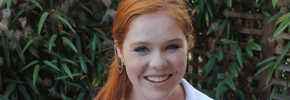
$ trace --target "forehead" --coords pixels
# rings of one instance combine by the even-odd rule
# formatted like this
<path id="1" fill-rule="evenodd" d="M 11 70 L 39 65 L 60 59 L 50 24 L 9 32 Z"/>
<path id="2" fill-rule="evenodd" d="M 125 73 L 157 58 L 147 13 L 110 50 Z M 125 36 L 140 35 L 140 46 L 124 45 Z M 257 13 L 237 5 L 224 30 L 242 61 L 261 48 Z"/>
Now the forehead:
<path id="1" fill-rule="evenodd" d="M 181 29 L 178 25 L 174 18 L 169 15 L 165 10 L 159 10 L 159 11 L 151 13 L 141 15 L 135 18 L 131 23 L 126 36 L 125 39 L 124 43 L 130 43 L 138 41 L 157 42 L 161 42 L 177 38 L 185 39 L 185 37 Z"/>

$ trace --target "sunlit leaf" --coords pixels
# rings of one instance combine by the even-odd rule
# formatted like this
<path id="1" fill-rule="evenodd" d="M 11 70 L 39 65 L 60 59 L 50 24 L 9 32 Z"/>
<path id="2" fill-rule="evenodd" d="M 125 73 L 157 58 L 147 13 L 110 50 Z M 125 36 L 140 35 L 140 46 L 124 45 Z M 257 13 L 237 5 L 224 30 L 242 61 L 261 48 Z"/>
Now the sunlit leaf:
<path id="1" fill-rule="evenodd" d="M 13 0 L 7 0 L 6 5 L 7 5 L 7 9 L 10 9 L 12 1 Z"/>
<path id="2" fill-rule="evenodd" d="M 290 12 L 288 13 L 287 13 L 283 15 L 281 13 L 282 16 L 278 18 L 276 22 L 275 21 L 275 25 L 276 25 L 284 21 L 289 18 L 290 18 Z"/>
<path id="3" fill-rule="evenodd" d="M 276 5 L 277 5 L 278 1 L 279 0 L 272 0 L 272 4 L 274 9 Z M 270 100 L 271 100 L 271 99 L 270 98 Z"/>
<path id="4" fill-rule="evenodd" d="M 276 19 L 283 14 L 280 12 L 279 12 L 277 13 L 272 17 L 269 19 L 268 23 L 270 23 Z"/>
<path id="5" fill-rule="evenodd" d="M 288 19 L 282 22 L 276 30 L 273 37 L 275 37 L 279 35 L 280 35 L 281 32 L 285 30 L 285 28 L 287 28 L 290 24 L 290 18 L 288 18 Z"/>

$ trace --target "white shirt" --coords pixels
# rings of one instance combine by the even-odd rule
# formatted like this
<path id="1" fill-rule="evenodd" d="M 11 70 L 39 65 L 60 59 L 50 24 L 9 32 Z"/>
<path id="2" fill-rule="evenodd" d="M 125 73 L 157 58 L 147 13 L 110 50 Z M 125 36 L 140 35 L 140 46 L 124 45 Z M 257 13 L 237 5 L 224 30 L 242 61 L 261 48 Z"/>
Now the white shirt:
<path id="1" fill-rule="evenodd" d="M 184 79 L 182 77 L 181 84 L 182 84 L 185 91 L 186 96 L 186 100 L 214 100 L 208 97 L 208 96 L 197 90 L 190 84 Z"/>

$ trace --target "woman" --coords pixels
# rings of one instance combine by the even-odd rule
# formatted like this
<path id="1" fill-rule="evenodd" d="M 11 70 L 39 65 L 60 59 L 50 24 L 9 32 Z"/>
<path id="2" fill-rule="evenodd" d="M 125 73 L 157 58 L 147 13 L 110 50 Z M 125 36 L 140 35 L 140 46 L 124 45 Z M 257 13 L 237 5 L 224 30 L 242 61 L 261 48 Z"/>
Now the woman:
<path id="1" fill-rule="evenodd" d="M 112 34 L 115 41 L 115 62 L 111 65 L 108 79 L 106 84 L 99 92 L 95 100 L 171 100 L 211 100 L 210 98 L 193 88 L 183 77 L 185 73 L 186 67 L 188 50 L 192 43 L 192 39 L 190 35 L 192 31 L 191 22 L 187 13 L 184 2 L 181 0 L 122 0 L 116 13 L 113 25 L 113 30 Z"/>

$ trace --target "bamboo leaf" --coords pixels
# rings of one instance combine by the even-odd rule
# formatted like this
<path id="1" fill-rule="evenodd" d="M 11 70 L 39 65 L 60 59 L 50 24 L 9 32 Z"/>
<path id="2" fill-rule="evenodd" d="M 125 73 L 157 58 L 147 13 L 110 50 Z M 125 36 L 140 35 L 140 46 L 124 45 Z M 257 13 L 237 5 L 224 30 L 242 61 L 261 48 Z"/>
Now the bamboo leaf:
<path id="1" fill-rule="evenodd" d="M 63 61 L 70 63 L 76 66 L 78 66 L 76 63 L 71 60 L 64 58 Z"/>
<path id="2" fill-rule="evenodd" d="M 0 99 L 3 100 L 9 100 L 9 99 L 2 95 L 0 95 Z"/>
<path id="3" fill-rule="evenodd" d="M 225 77 L 226 76 L 222 73 L 220 74 L 218 74 L 217 77 L 219 79 L 224 79 Z"/>
<path id="4" fill-rule="evenodd" d="M 273 100 L 273 97 L 276 89 L 272 89 L 272 90 L 269 100 Z"/>
<path id="5" fill-rule="evenodd" d="M 21 53 L 22 55 L 26 50 L 29 46 L 30 46 L 33 41 L 34 40 L 29 40 L 26 44 L 24 48 Z"/>
<path id="6" fill-rule="evenodd" d="M 28 93 L 27 89 L 21 84 L 17 86 L 19 87 L 18 88 L 25 98 L 27 100 L 31 100 L 31 98 L 29 94 Z"/>
<path id="7" fill-rule="evenodd" d="M 253 57 L 253 53 L 251 48 L 252 47 L 248 46 L 246 48 L 247 53 L 252 57 Z"/>
<path id="8" fill-rule="evenodd" d="M 46 60 L 44 60 L 43 63 L 49 66 L 58 71 L 60 71 L 60 69 L 52 63 L 50 61 Z"/>
<path id="9" fill-rule="evenodd" d="M 224 87 L 224 82 L 222 81 L 220 82 L 219 82 L 217 87 L 216 90 L 215 99 L 219 99 L 222 92 L 222 88 Z"/>
<path id="10" fill-rule="evenodd" d="M 93 38 L 92 45 L 92 50 L 95 51 L 96 51 L 97 41 L 97 35 L 95 34 Z"/>
<path id="11" fill-rule="evenodd" d="M 275 32 L 273 37 L 275 37 L 279 35 L 280 35 L 281 32 L 285 30 L 284 29 L 288 27 L 290 24 L 290 18 L 288 18 L 288 19 L 282 22 L 279 26 Z"/>
<path id="12" fill-rule="evenodd" d="M 56 41 L 57 35 L 55 34 L 53 34 L 50 39 L 48 47 L 48 52 L 50 53 L 52 49 L 52 48 L 54 45 L 55 39 Z"/>
<path id="13" fill-rule="evenodd" d="M 238 45 L 238 42 L 236 41 L 231 40 L 227 39 L 221 39 L 222 42 L 225 43 L 236 46 Z"/>
<path id="14" fill-rule="evenodd" d="M 237 57 L 240 67 L 243 67 L 243 59 L 241 47 L 238 47 L 237 51 L 236 52 Z"/>
<path id="15" fill-rule="evenodd" d="M 79 57 L 79 58 L 81 65 L 81 67 L 84 73 L 87 73 L 87 66 L 85 61 L 84 61 L 82 56 Z"/>
<path id="16" fill-rule="evenodd" d="M 204 11 L 204 5 L 203 0 L 198 0 L 199 2 L 200 12 L 203 13 Z"/>
<path id="17" fill-rule="evenodd" d="M 273 83 L 269 83 L 271 84 L 267 84 L 262 90 L 263 91 L 273 85 L 275 84 Z"/>
<path id="18" fill-rule="evenodd" d="M 214 65 L 215 61 L 215 57 L 211 57 L 207 63 L 206 62 L 205 69 L 206 74 L 205 72 L 206 75 L 206 77 L 211 70 Z"/>
<path id="19" fill-rule="evenodd" d="M 43 10 L 43 9 L 41 5 L 35 0 L 30 0 L 34 5 L 41 9 L 42 12 Z"/>
<path id="20" fill-rule="evenodd" d="M 2 40 L 1 38 L 3 45 L 2 44 L 4 51 L 4 55 L 5 59 L 7 62 L 7 63 L 9 67 L 11 62 L 10 59 L 10 55 L 9 51 L 10 53 L 9 49 L 9 45 L 7 45 L 8 43 L 8 41 L 6 37 L 2 37 Z"/>
<path id="21" fill-rule="evenodd" d="M 259 63 L 258 63 L 256 67 L 260 66 L 270 61 L 277 59 L 277 57 L 275 56 L 271 56 L 273 57 L 270 57 Z"/>
<path id="22" fill-rule="evenodd" d="M 62 66 L 67 74 L 72 80 L 73 78 L 72 73 L 71 72 L 67 65 L 64 63 L 63 62 Z"/>
<path id="23" fill-rule="evenodd" d="M 229 69 L 231 73 L 235 76 L 238 76 L 238 73 L 236 65 L 237 66 L 234 62 L 231 62 L 229 65 Z"/>
<path id="24" fill-rule="evenodd" d="M 218 62 L 222 61 L 223 57 L 222 51 L 218 51 L 216 55 L 217 55 L 218 61 Z"/>
<path id="25" fill-rule="evenodd" d="M 10 96 L 11 100 L 18 100 L 18 93 L 17 89 L 14 89 Z"/>
<path id="26" fill-rule="evenodd" d="M 42 28 L 46 19 L 48 15 L 48 12 L 44 12 L 41 16 L 38 27 L 38 35 L 40 35 Z"/>
<path id="27" fill-rule="evenodd" d="M 26 62 L 25 56 L 21 53 L 22 51 L 19 45 L 16 47 L 16 50 L 20 58 L 23 62 L 23 63 L 27 63 Z"/>
<path id="28" fill-rule="evenodd" d="M 13 0 L 7 0 L 6 5 L 7 5 L 7 9 L 10 9 L 12 1 Z"/>
<path id="29" fill-rule="evenodd" d="M 276 25 L 284 21 L 288 18 L 290 18 L 290 12 L 288 13 L 287 13 L 278 18 L 276 22 L 275 21 L 275 25 Z"/>
<path id="30" fill-rule="evenodd" d="M 62 80 L 70 77 L 68 76 L 61 76 L 54 79 L 57 80 Z M 71 75 L 74 77 L 77 76 L 81 76 L 81 74 L 79 73 L 75 73 Z"/>
<path id="31" fill-rule="evenodd" d="M 12 24 L 14 24 L 22 13 L 25 11 L 23 10 L 22 10 L 18 11 L 18 12 L 13 19 L 11 23 Z"/>
<path id="32" fill-rule="evenodd" d="M 93 15 L 92 11 L 87 7 L 83 4 L 81 3 L 79 4 L 81 8 L 82 8 L 88 12 L 92 15 Z"/>
<path id="33" fill-rule="evenodd" d="M 262 13 L 266 16 L 270 16 L 269 12 L 267 10 L 263 9 L 262 8 Z"/>
<path id="34" fill-rule="evenodd" d="M 223 21 L 219 29 L 220 33 L 218 34 L 220 34 L 224 31 L 225 27 L 227 24 L 227 20 L 223 20 Z"/>
<path id="35" fill-rule="evenodd" d="M 73 86 L 77 88 L 81 88 L 80 89 L 82 88 L 81 85 L 67 81 L 65 81 L 65 83 L 71 86 Z"/>
<path id="36" fill-rule="evenodd" d="M 9 96 L 15 88 L 16 87 L 16 83 L 9 83 L 3 96 L 7 98 L 9 97 Z"/>
<path id="37" fill-rule="evenodd" d="M 231 77 L 227 76 L 224 80 L 231 88 L 232 90 L 236 91 L 236 88 L 234 83 Z"/>
<path id="38" fill-rule="evenodd" d="M 276 63 L 272 62 L 266 65 L 262 68 L 257 71 L 254 75 L 253 77 L 257 76 L 259 74 L 265 70 L 271 67 L 274 67 L 272 66 Z"/>
<path id="39" fill-rule="evenodd" d="M 280 12 L 279 12 L 277 13 L 272 17 L 269 19 L 268 23 L 270 23 L 276 19 L 283 14 Z"/>
<path id="40" fill-rule="evenodd" d="M 206 3 L 207 7 L 207 9 L 211 17 L 213 17 L 213 14 L 211 6 L 209 3 Z"/>
<path id="41" fill-rule="evenodd" d="M 76 34 L 75 30 L 73 29 L 71 25 L 67 20 L 63 18 L 59 15 L 53 15 L 60 20 L 70 28 L 72 32 Z"/>
<path id="42" fill-rule="evenodd" d="M 231 37 L 230 36 L 230 23 L 227 23 L 227 38 Z"/>
<path id="43" fill-rule="evenodd" d="M 83 98 L 85 94 L 85 92 L 81 91 L 83 92 L 80 92 L 76 100 L 83 100 Z"/>
<path id="44" fill-rule="evenodd" d="M 40 65 L 36 65 L 33 72 L 33 86 L 36 87 L 36 83 L 38 76 L 39 71 L 40 69 Z"/>
<path id="45" fill-rule="evenodd" d="M 33 65 L 39 62 L 37 61 L 39 60 L 35 60 L 31 62 L 24 67 L 22 68 L 20 72 L 21 72 Z"/>
<path id="46" fill-rule="evenodd" d="M 230 7 L 232 7 L 232 0 L 227 0 L 227 5 Z"/>
<path id="47" fill-rule="evenodd" d="M 70 40 L 65 37 L 62 37 L 62 40 L 72 48 L 76 54 L 78 54 L 77 50 L 75 46 Z"/>
<path id="48" fill-rule="evenodd" d="M 274 9 L 276 5 L 277 5 L 278 1 L 279 0 L 272 0 L 272 4 Z"/>

